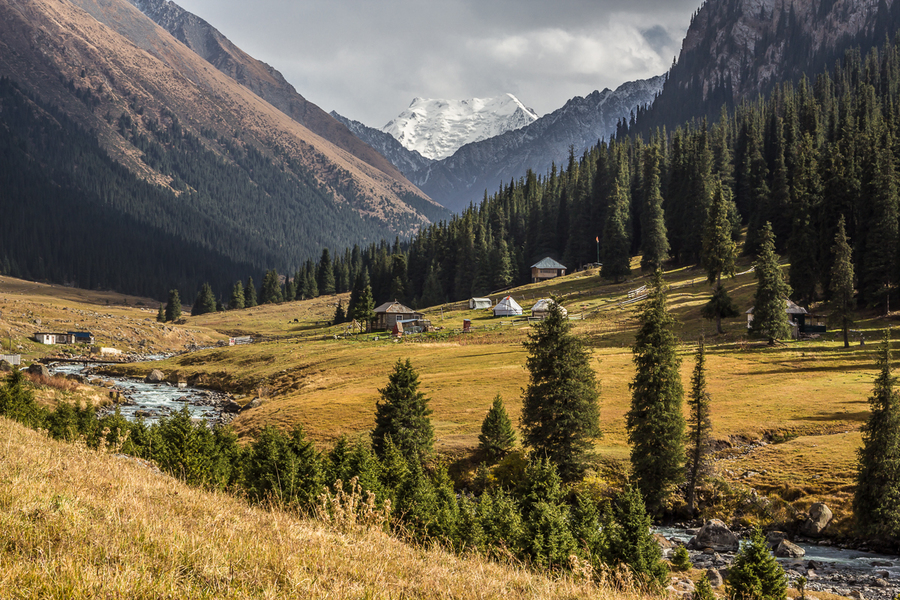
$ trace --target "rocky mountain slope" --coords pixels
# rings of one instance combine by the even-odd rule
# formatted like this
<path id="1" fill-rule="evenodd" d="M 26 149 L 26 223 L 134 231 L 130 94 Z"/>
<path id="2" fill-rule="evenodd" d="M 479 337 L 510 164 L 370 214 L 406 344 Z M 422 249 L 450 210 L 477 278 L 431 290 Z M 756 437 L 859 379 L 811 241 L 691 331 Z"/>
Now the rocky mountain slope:
<path id="1" fill-rule="evenodd" d="M 390 134 L 408 149 L 417 151 L 427 158 L 438 160 L 450 156 L 463 145 L 487 139 L 529 125 L 538 119 L 538 115 L 523 105 L 512 93 L 485 99 L 449 100 L 415 98 L 408 108 L 381 130 Z"/>
<path id="2" fill-rule="evenodd" d="M 250 87 L 242 86 L 124 0 L 0 0 L 0 139 L 0 145 L 10 150 L 3 165 L 19 197 L 33 200 L 16 204 L 9 193 L 0 197 L 4 209 L 14 210 L 27 222 L 44 220 L 39 234 L 18 228 L 0 232 L 0 265 L 19 265 L 18 274 L 93 287 L 98 285 L 147 294 L 166 292 L 143 287 L 166 280 L 196 285 L 200 277 L 222 277 L 247 268 L 291 270 L 327 246 L 335 249 L 410 233 L 429 220 L 444 218 L 447 214 L 370 148 L 368 161 L 347 150 L 363 146 L 353 139 L 339 146 L 314 132 L 251 90 L 255 81 L 279 82 L 273 72 L 222 41 L 238 59 L 235 77 L 243 77 Z M 285 92 L 289 105 L 300 111 L 302 97 Z M 115 259 L 91 263 L 90 252 Z M 55 247 L 37 248 L 43 239 L 58 240 Z M 334 127 L 351 135 L 342 125 L 325 115 Z M 111 250 L 130 243 L 128 254 Z"/>
<path id="3" fill-rule="evenodd" d="M 408 149 L 389 133 L 367 126 L 360 122 L 344 117 L 332 110 L 331 116 L 345 125 L 353 134 L 372 148 L 376 150 L 404 174 L 412 174 L 423 169 L 435 161 L 425 157 L 417 151 Z"/>
<path id="4" fill-rule="evenodd" d="M 673 126 L 695 116 L 716 115 L 723 104 L 731 105 L 743 99 L 752 99 L 771 90 L 778 82 L 797 79 L 804 74 L 812 76 L 842 57 L 847 49 L 859 47 L 864 55 L 871 46 L 882 44 L 900 29 L 900 3 L 895 0 L 707 0 L 693 17 L 677 62 L 671 70 L 665 87 L 653 108 L 639 118 L 640 131 L 644 132 L 661 125 Z"/>
<path id="5" fill-rule="evenodd" d="M 378 149 L 394 163 L 413 182 L 432 198 L 453 211 L 459 211 L 472 202 L 479 203 L 486 189 L 492 193 L 501 185 L 523 176 L 529 168 L 540 174 L 546 173 L 554 162 L 559 165 L 567 161 L 570 147 L 579 155 L 599 140 L 614 135 L 619 119 L 628 118 L 639 107 L 649 104 L 662 87 L 665 77 L 658 76 L 650 79 L 624 83 L 615 90 L 595 91 L 587 96 L 574 98 L 561 108 L 524 127 L 463 146 L 450 156 L 441 160 L 431 161 L 415 155 L 385 137 L 383 132 L 337 116 L 368 144 Z"/>
<path id="6" fill-rule="evenodd" d="M 323 110 L 300 95 L 279 71 L 247 54 L 206 21 L 168 0 L 128 0 L 142 12 L 215 67 L 315 133 L 392 177 L 401 178 L 395 167 L 381 155 L 365 144 Z"/>

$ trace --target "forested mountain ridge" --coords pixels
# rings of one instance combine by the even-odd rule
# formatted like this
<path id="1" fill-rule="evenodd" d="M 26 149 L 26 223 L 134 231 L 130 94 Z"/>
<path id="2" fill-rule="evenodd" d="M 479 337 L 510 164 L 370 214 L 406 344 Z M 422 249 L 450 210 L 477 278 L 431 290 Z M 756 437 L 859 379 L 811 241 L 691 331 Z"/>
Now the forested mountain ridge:
<path id="1" fill-rule="evenodd" d="M 40 237 L 16 246 L 4 235 L 0 258 L 14 275 L 156 295 L 177 282 L 187 290 L 199 285 L 208 273 L 234 272 L 236 264 L 259 269 L 277 266 L 288 272 L 328 246 L 336 248 L 410 233 L 429 220 L 445 218 L 448 213 L 404 179 L 391 176 L 328 142 L 216 69 L 124 0 L 106 2 L 54 0 L 0 1 L 0 77 L 7 78 L 0 119 L 0 136 L 11 154 L 4 166 L 17 181 L 1 198 L 4 211 L 19 201 L 11 189 L 21 196 L 40 197 L 41 212 L 51 217 L 40 227 Z M 131 222 L 133 243 L 97 264 L 64 270 L 45 253 L 40 262 L 36 246 L 46 239 L 66 240 L 72 237 L 65 224 L 82 223 L 80 214 L 105 212 L 109 214 L 87 225 L 92 239 L 119 239 L 118 233 L 104 229 L 114 222 Z M 134 276 L 150 249 L 137 242 L 162 237 L 202 250 L 189 253 L 204 262 L 186 269 L 187 255 L 166 255 L 173 279 L 150 290 Z M 80 174 L 91 171 L 95 178 L 87 181 Z M 53 195 L 54 185 L 68 192 Z"/>
<path id="2" fill-rule="evenodd" d="M 786 81 L 797 81 L 804 73 L 811 78 L 840 59 L 847 48 L 859 47 L 864 51 L 891 38 L 900 26 L 900 2 L 888 0 L 706 0 L 693 17 L 677 61 L 673 66 L 658 100 L 638 118 L 638 130 L 645 134 L 659 126 L 673 127 L 695 117 L 716 116 L 723 103 L 732 106 L 744 99 L 752 100 Z"/>

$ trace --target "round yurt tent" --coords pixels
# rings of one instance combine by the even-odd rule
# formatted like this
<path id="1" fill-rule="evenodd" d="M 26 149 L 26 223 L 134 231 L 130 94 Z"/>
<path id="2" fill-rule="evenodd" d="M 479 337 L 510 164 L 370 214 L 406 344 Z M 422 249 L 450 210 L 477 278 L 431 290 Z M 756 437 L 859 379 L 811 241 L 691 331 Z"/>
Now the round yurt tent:
<path id="1" fill-rule="evenodd" d="M 493 307 L 493 313 L 495 317 L 522 316 L 522 307 L 510 296 L 506 296 Z"/>
<path id="2" fill-rule="evenodd" d="M 549 314 L 550 309 L 554 301 L 548 297 L 540 300 L 531 308 L 531 316 L 534 318 L 546 318 Z M 560 309 L 564 317 L 567 316 L 567 310 L 560 305 Z"/>

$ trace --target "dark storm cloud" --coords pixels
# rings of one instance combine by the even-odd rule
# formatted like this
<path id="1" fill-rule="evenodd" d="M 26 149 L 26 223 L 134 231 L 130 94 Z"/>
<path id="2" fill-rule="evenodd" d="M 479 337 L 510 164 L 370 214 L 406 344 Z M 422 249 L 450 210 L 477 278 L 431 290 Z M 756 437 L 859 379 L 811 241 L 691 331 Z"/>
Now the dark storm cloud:
<path id="1" fill-rule="evenodd" d="M 545 0 L 446 0 L 435 3 L 409 0 L 364 1 L 360 0 L 256 0 L 251 3 L 232 0 L 179 0 L 179 4 L 210 22 L 244 50 L 279 69 L 300 93 L 326 110 L 333 110 L 379 128 L 405 108 L 414 97 L 462 99 L 512 93 L 541 114 L 557 109 L 574 96 L 663 73 L 680 50 L 681 39 L 700 0 L 574 0 L 551 4 Z"/>

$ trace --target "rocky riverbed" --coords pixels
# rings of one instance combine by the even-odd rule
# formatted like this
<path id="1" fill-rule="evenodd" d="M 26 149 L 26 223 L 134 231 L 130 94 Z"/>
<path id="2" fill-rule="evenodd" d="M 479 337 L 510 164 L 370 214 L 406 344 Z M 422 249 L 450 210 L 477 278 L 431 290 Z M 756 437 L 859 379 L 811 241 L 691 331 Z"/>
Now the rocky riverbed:
<path id="1" fill-rule="evenodd" d="M 796 587 L 799 577 L 806 577 L 806 599 L 814 599 L 817 591 L 866 600 L 893 600 L 900 591 L 900 557 L 834 547 L 829 540 L 817 540 L 797 536 L 791 545 L 799 550 L 800 557 L 780 557 L 779 561 L 785 570 L 791 587 Z M 726 529 L 722 531 L 724 524 L 718 521 L 716 534 L 709 538 L 703 528 L 661 528 L 657 530 L 659 541 L 667 558 L 679 546 L 686 546 L 695 569 L 705 569 L 714 588 L 721 586 L 736 555 L 740 537 Z M 689 579 L 673 573 L 672 592 L 689 598 L 694 586 Z M 777 547 L 785 537 L 774 531 L 767 536 L 770 546 Z M 734 536 L 732 541 L 727 534 Z"/>
<path id="2" fill-rule="evenodd" d="M 122 415 L 131 420 L 135 420 L 141 418 L 150 423 L 187 407 L 193 418 L 206 420 L 211 426 L 230 423 L 241 408 L 230 394 L 198 388 L 151 378 L 143 380 L 96 374 L 93 367 L 72 363 L 52 365 L 50 369 L 54 374 L 62 374 L 79 378 L 85 382 L 104 386 L 108 388 L 112 403 L 101 410 L 101 414 L 119 409 Z"/>

